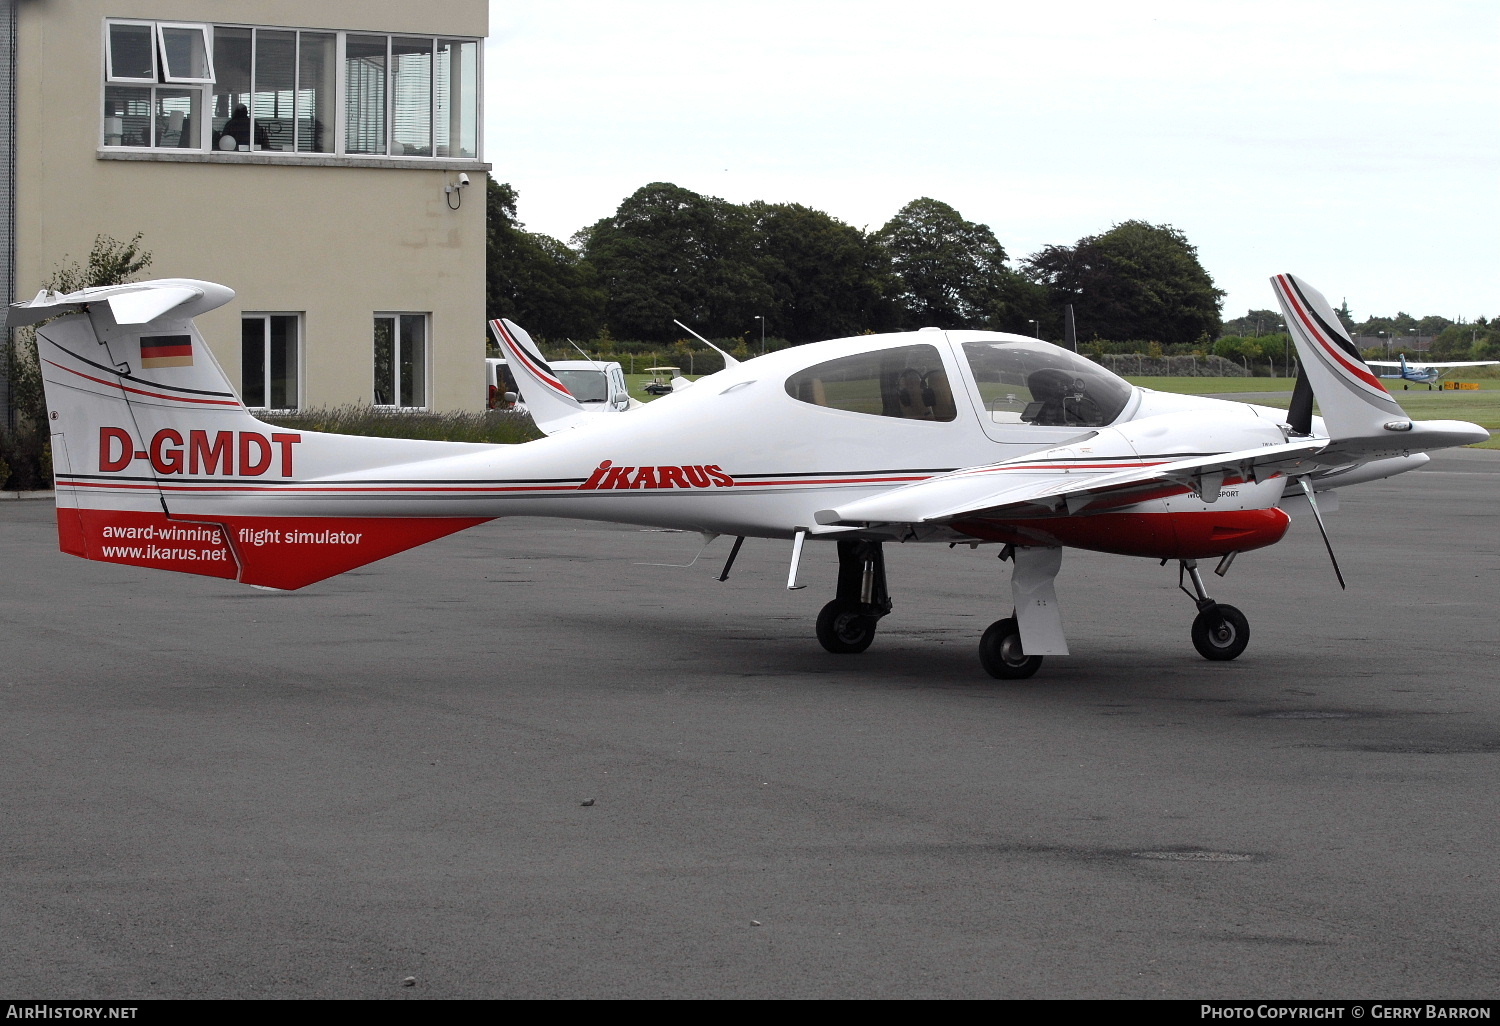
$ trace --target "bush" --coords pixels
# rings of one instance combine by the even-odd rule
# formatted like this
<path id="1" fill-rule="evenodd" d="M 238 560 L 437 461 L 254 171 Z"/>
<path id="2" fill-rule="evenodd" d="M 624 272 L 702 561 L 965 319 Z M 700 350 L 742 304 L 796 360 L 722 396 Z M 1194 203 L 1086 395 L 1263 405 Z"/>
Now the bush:
<path id="1" fill-rule="evenodd" d="M 515 444 L 543 437 L 529 415 L 521 412 L 496 410 L 479 413 L 454 412 L 444 414 L 349 405 L 330 409 L 315 409 L 260 417 L 265 423 L 287 428 L 349 435 L 502 444 Z"/>

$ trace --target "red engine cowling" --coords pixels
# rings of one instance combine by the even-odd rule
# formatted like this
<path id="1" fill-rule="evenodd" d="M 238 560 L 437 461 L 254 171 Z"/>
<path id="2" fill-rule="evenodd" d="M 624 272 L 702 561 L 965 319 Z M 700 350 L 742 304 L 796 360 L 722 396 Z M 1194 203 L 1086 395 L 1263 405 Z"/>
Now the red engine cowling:
<path id="1" fill-rule="evenodd" d="M 1265 547 L 1283 539 L 1291 520 L 1283 510 L 1275 507 L 1264 509 L 1191 512 L 1119 513 L 998 520 L 972 519 L 954 521 L 952 528 L 984 541 L 1006 542 L 1022 546 L 1068 546 L 1117 554 L 1169 559 L 1201 559 Z"/>

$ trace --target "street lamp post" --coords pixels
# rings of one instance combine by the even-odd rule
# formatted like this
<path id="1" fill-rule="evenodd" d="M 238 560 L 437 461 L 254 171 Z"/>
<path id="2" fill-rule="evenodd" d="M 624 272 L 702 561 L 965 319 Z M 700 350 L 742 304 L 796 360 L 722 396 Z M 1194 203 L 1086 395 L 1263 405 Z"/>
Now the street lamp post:
<path id="1" fill-rule="evenodd" d="M 764 315 L 755 315 L 754 319 L 760 322 L 761 336 L 760 355 L 765 355 L 766 321 Z"/>
<path id="2" fill-rule="evenodd" d="M 1034 333 L 1036 338 L 1040 339 L 1039 328 L 1039 324 L 1037 319 L 1028 319 L 1028 323 L 1031 323 L 1034 327 Z"/>

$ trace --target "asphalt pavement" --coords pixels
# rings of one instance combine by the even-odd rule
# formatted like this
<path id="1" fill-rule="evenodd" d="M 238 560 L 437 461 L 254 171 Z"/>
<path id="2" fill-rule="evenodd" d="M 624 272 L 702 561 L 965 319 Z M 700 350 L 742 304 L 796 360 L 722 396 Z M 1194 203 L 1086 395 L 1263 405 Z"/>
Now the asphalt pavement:
<path id="1" fill-rule="evenodd" d="M 1242 556 L 1212 592 L 1250 617 L 1250 649 L 1234 663 L 1206 663 L 1188 640 L 1193 610 L 1172 565 L 1069 551 L 1057 584 L 1074 656 L 1049 659 L 1030 681 L 997 683 L 979 669 L 975 646 L 987 623 L 1009 613 L 1008 570 L 991 547 L 887 546 L 894 611 L 865 655 L 829 656 L 813 640 L 813 619 L 834 588 L 832 547 L 809 546 L 799 592 L 784 591 L 789 544 L 749 540 L 728 583 L 714 581 L 727 539 L 689 568 L 698 536 L 556 521 L 501 520 L 292 594 L 80 560 L 58 552 L 49 502 L 0 502 L 0 824 L 0 995 L 8 998 L 295 997 L 1167 997 L 1492 998 L 1497 994 L 1500 830 L 1499 453 L 1460 451 L 1414 474 L 1349 490 L 1329 524 L 1350 589 L 1340 593 L 1312 522 L 1299 519 L 1282 545 Z"/>

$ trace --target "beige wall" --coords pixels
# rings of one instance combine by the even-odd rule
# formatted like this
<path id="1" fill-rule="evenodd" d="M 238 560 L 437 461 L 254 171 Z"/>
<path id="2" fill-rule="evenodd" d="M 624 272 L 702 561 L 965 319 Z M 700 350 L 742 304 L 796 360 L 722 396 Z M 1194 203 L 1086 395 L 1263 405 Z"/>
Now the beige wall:
<path id="1" fill-rule="evenodd" d="M 375 312 L 431 312 L 431 406 L 442 410 L 483 408 L 485 203 L 483 163 L 448 161 L 443 170 L 403 161 L 400 168 L 101 159 L 99 146 L 103 83 L 102 24 L 106 16 L 481 36 L 487 31 L 485 0 L 415 4 L 393 0 L 322 2 L 203 0 L 26 0 L 21 7 L 18 66 L 17 293 L 24 297 L 43 285 L 61 262 L 84 259 L 98 233 L 127 240 L 139 230 L 154 259 L 149 276 L 202 278 L 226 284 L 238 292 L 235 302 L 200 319 L 200 327 L 238 386 L 242 311 L 304 312 L 302 397 L 309 407 L 369 402 L 372 398 L 372 317 Z M 460 210 L 449 210 L 443 188 L 463 166 L 474 170 Z"/>

